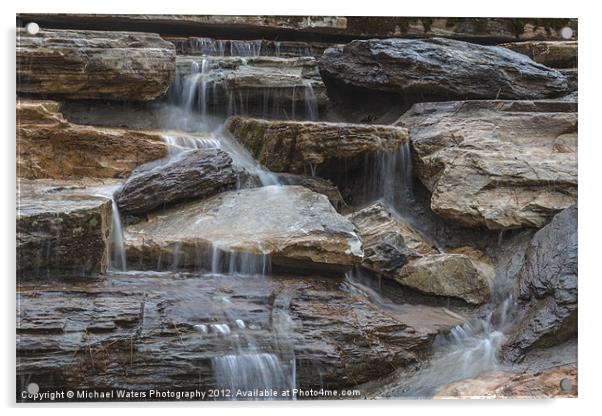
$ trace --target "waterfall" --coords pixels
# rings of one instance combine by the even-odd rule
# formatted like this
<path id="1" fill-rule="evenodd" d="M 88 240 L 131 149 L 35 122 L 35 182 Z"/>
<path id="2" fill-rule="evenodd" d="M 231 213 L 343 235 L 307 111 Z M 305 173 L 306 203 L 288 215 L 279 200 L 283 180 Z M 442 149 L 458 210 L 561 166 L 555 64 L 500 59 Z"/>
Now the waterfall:
<path id="1" fill-rule="evenodd" d="M 122 271 L 127 271 L 127 266 L 123 230 L 120 215 L 117 204 L 113 196 L 111 196 L 112 207 L 111 222 L 111 226 L 109 238 L 110 267 Z"/>
<path id="2" fill-rule="evenodd" d="M 318 110 L 317 101 L 311 82 L 307 81 L 304 84 L 304 95 L 305 111 L 306 119 L 313 121 L 318 120 Z"/>

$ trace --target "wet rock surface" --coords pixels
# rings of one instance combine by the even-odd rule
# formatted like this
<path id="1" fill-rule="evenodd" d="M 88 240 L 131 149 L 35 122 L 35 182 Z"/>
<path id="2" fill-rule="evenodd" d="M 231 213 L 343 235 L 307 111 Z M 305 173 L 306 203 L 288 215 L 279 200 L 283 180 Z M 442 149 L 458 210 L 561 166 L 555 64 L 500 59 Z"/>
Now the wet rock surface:
<path id="1" fill-rule="evenodd" d="M 281 185 L 297 185 L 305 187 L 314 192 L 326 195 L 332 205 L 338 212 L 342 213 L 346 212 L 349 208 L 341 195 L 340 191 L 338 189 L 331 181 L 322 178 L 286 173 L 280 173 L 275 175 Z"/>
<path id="2" fill-rule="evenodd" d="M 573 68 L 577 67 L 578 46 L 578 41 L 528 41 L 524 42 L 520 42 L 506 43 L 498 45 L 528 56 L 536 62 L 554 68 Z"/>
<path id="3" fill-rule="evenodd" d="M 389 126 L 316 122 L 272 121 L 234 116 L 227 121 L 227 128 L 234 137 L 239 140 L 262 165 L 275 172 L 302 173 L 311 166 L 319 166 L 331 161 L 360 157 L 379 152 L 396 152 L 408 139 L 407 129 Z"/>
<path id="4" fill-rule="evenodd" d="M 162 40 L 158 34 L 145 33 L 71 30 L 42 30 L 34 36 L 23 29 L 17 29 L 17 93 L 39 96 L 52 96 L 75 99 L 102 99 L 140 101 L 147 101 L 163 96 L 175 76 L 175 49 L 172 43 Z"/>
<path id="5" fill-rule="evenodd" d="M 218 149 L 203 149 L 183 152 L 169 159 L 165 163 L 146 165 L 135 170 L 115 196 L 120 211 L 124 214 L 138 215 L 165 208 L 181 202 L 204 199 L 225 191 L 235 188 L 238 178 L 237 172 L 232 166 L 232 160 L 228 154 Z"/>
<path id="6" fill-rule="evenodd" d="M 363 242 L 364 256 L 362 266 L 378 274 L 394 279 L 404 285 L 432 295 L 460 298 L 469 303 L 482 304 L 489 300 L 494 273 L 491 262 L 484 256 L 478 258 L 467 251 L 457 250 L 453 252 L 443 253 L 432 246 L 399 216 L 391 212 L 382 203 L 376 203 L 348 216 L 357 228 Z"/>
<path id="7" fill-rule="evenodd" d="M 476 378 L 456 382 L 444 387 L 435 395 L 434 399 L 499 398 L 510 398 L 515 399 L 520 398 L 535 399 L 554 398 L 577 397 L 578 385 L 576 365 L 563 366 L 551 368 L 540 372 L 516 374 L 505 372 L 494 372 L 482 374 Z"/>
<path id="8" fill-rule="evenodd" d="M 338 214 L 325 196 L 299 186 L 268 186 L 222 193 L 204 201 L 191 203 L 149 217 L 148 221 L 128 227 L 125 236 L 128 261 L 135 268 L 164 268 L 181 267 L 226 270 L 238 270 L 263 273 L 270 266 L 299 271 L 308 270 L 340 274 L 350 269 L 362 257 L 361 242 L 350 222 Z"/>
<path id="9" fill-rule="evenodd" d="M 555 214 L 575 203 L 577 196 L 577 156 L 576 152 L 577 112 L 576 102 L 553 101 L 468 101 L 418 104 L 400 118 L 396 124 L 409 128 L 415 159 L 415 172 L 432 194 L 431 207 L 434 212 L 443 217 L 468 226 L 484 226 L 491 229 L 503 229 L 523 227 L 541 227 Z"/>
<path id="10" fill-rule="evenodd" d="M 54 276 L 84 276 L 97 275 L 105 272 L 108 260 L 108 241 L 111 219 L 111 201 L 107 198 L 99 195 L 95 188 L 69 183 L 55 183 L 21 180 L 18 184 L 17 227 L 17 274 L 19 278 L 29 278 L 42 279 Z"/>
<path id="11" fill-rule="evenodd" d="M 352 95 L 356 89 L 398 95 L 408 104 L 419 102 L 459 99 L 535 99 L 559 96 L 569 91 L 567 79 L 559 72 L 534 62 L 527 57 L 504 48 L 478 45 L 454 40 L 436 38 L 428 40 L 388 39 L 356 40 L 346 45 L 328 49 L 319 60 L 320 71 L 326 85 L 333 94 L 348 91 Z"/>
<path id="12" fill-rule="evenodd" d="M 214 359 L 231 354 L 252 354 L 259 349 L 272 355 L 286 366 L 292 359 L 296 364 L 297 387 L 302 388 L 318 387 L 333 388 L 351 386 L 388 373 L 415 361 L 428 352 L 437 330 L 444 331 L 459 322 L 457 318 L 446 314 L 442 308 L 409 308 L 398 314 L 382 310 L 358 296 L 340 289 L 338 279 L 294 278 L 213 275 L 197 276 L 165 274 L 139 274 L 134 276 L 114 275 L 109 279 L 85 283 L 58 282 L 42 286 L 23 286 L 19 288 L 17 343 L 18 358 L 17 377 L 24 382 L 31 375 L 43 389 L 93 387 L 99 389 L 117 387 L 139 389 L 164 388 L 174 389 L 195 388 L 216 388 L 217 382 L 213 368 Z M 197 307 L 199 300 L 203 301 L 204 308 Z"/>
<path id="13" fill-rule="evenodd" d="M 550 223 L 536 233 L 528 246 L 523 264 L 513 289 L 513 294 L 517 303 L 516 313 L 512 320 L 502 352 L 506 358 L 515 361 L 521 359 L 527 351 L 535 347 L 554 345 L 577 335 L 578 241 L 578 208 L 573 206 L 556 215 Z"/>
<path id="14" fill-rule="evenodd" d="M 61 103 L 54 101 L 28 100 L 17 100 L 17 176 L 32 179 L 48 178 L 63 179 L 87 177 L 100 178 L 113 178 L 125 176 L 141 164 L 164 157 L 168 153 L 160 132 L 96 127 L 71 123 L 65 120 L 61 112 Z"/>

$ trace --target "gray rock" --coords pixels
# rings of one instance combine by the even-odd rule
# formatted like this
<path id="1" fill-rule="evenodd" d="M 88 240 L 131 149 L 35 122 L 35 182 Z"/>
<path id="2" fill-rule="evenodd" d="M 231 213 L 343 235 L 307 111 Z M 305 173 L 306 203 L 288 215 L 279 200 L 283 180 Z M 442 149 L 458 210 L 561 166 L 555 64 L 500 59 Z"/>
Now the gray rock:
<path id="1" fill-rule="evenodd" d="M 331 181 L 322 178 L 286 173 L 276 173 L 275 175 L 279 183 L 286 185 L 299 185 L 307 188 L 314 192 L 322 194 L 326 196 L 337 211 L 343 213 L 349 209 L 338 189 Z"/>
<path id="2" fill-rule="evenodd" d="M 232 160 L 228 154 L 218 149 L 204 149 L 184 152 L 176 155 L 164 163 L 156 163 L 143 166 L 134 171 L 114 197 L 122 214 L 144 214 L 157 209 L 165 208 L 180 202 L 206 198 L 235 187 L 237 182 L 237 173 L 232 166 Z"/>
<path id="3" fill-rule="evenodd" d="M 507 338 L 501 352 L 505 358 L 515 361 L 521 359 L 527 351 L 536 347 L 544 347 L 557 344 L 577 334 L 578 250 L 578 206 L 572 206 L 555 216 L 551 222 L 536 233 L 527 250 L 524 262 L 513 290 L 516 301 L 515 312 L 508 328 L 504 330 Z"/>

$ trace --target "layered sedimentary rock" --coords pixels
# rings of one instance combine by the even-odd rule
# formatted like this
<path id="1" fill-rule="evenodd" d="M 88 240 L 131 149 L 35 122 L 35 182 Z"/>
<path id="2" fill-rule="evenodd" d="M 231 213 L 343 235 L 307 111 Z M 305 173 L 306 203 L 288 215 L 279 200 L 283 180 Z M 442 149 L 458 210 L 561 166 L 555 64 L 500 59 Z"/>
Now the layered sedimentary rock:
<path id="1" fill-rule="evenodd" d="M 577 371 L 576 365 L 565 365 L 567 366 L 554 367 L 538 372 L 521 373 L 517 374 L 505 372 L 491 372 L 482 374 L 475 378 L 456 382 L 444 387 L 437 392 L 434 398 L 439 399 L 474 399 L 485 398 L 489 399 L 502 398 L 520 399 L 518 398 L 535 399 L 577 397 L 578 386 Z"/>
<path id="2" fill-rule="evenodd" d="M 578 45 L 578 41 L 527 41 L 525 42 L 520 42 L 506 43 L 498 45 L 530 57 L 534 61 L 553 68 L 572 68 L 577 67 Z"/>
<path id="3" fill-rule="evenodd" d="M 17 278 L 35 277 L 44 278 L 62 276 L 74 276 L 79 277 L 100 274 L 105 272 L 108 260 L 108 242 L 111 220 L 111 202 L 109 198 L 101 196 L 101 191 L 89 184 L 85 184 L 20 180 L 18 184 L 17 225 Z"/>
<path id="4" fill-rule="evenodd" d="M 527 249 L 523 265 L 513 289 L 513 295 L 516 300 L 515 314 L 509 327 L 504 331 L 507 335 L 502 351 L 505 357 L 512 360 L 517 360 L 523 357 L 526 352 L 535 347 L 544 347 L 557 344 L 577 334 L 578 290 L 578 208 L 573 206 L 556 215 L 550 223 L 536 233 Z"/>
<path id="5" fill-rule="evenodd" d="M 460 252 L 452 253 L 442 253 L 430 245 L 410 226 L 402 219 L 389 211 L 382 203 L 376 203 L 348 216 L 356 227 L 363 242 L 364 256 L 362 266 L 382 276 L 394 279 L 404 285 L 432 295 L 460 298 L 468 303 L 479 304 L 485 303 L 490 297 L 494 273 L 492 265 L 485 258 L 479 259 Z"/>
<path id="6" fill-rule="evenodd" d="M 542 227 L 555 214 L 577 201 L 577 102 L 551 100 L 547 101 L 469 101 L 417 104 L 400 118 L 396 124 L 409 128 L 414 152 L 415 173 L 432 194 L 431 207 L 434 212 L 445 218 L 470 226 L 484 226 L 491 229 L 502 229 L 524 227 Z"/>
<path id="7" fill-rule="evenodd" d="M 395 152 L 408 140 L 408 134 L 406 129 L 390 126 L 316 122 L 272 121 L 235 116 L 229 119 L 227 127 L 234 137 L 238 139 L 260 163 L 272 171 L 302 173 L 310 166 L 315 167 L 322 165 L 332 160 L 350 159 L 378 152 Z"/>
<path id="8" fill-rule="evenodd" d="M 170 206 L 180 202 L 206 198 L 235 187 L 238 179 L 237 173 L 232 166 L 232 159 L 228 154 L 218 149 L 203 149 L 180 153 L 165 163 L 155 166 L 143 166 L 134 171 L 120 190 L 116 193 L 115 198 L 121 212 L 125 214 L 143 214 L 158 209 Z"/>
<path id="9" fill-rule="evenodd" d="M 568 80 L 561 73 L 533 61 L 524 55 L 499 47 L 477 45 L 470 43 L 446 39 L 435 38 L 427 40 L 389 39 L 355 40 L 346 45 L 328 49 L 319 60 L 320 72 L 330 92 L 339 94 L 346 91 L 352 94 L 357 90 L 392 94 L 399 96 L 407 103 L 456 99 L 492 99 L 496 98 L 517 99 L 534 99 L 559 96 L 568 91 Z"/>
<path id="10" fill-rule="evenodd" d="M 315 177 L 285 173 L 279 173 L 275 175 L 279 183 L 283 185 L 297 185 L 305 187 L 311 190 L 311 191 L 325 195 L 336 210 L 341 213 L 345 212 L 348 208 L 338 188 L 330 181 L 326 179 Z"/>
<path id="11" fill-rule="evenodd" d="M 139 101 L 148 101 L 163 96 L 175 75 L 175 49 L 173 44 L 164 40 L 158 34 L 125 32 L 65 30 L 42 30 L 33 36 L 23 29 L 18 29 L 16 53 L 17 83 L 17 93 L 24 94 L 79 99 L 101 99 Z"/>
<path id="12" fill-rule="evenodd" d="M 220 359 L 228 358 L 241 366 L 266 357 L 279 365 L 276 370 L 285 372 L 288 384 L 296 374 L 296 388 L 337 388 L 356 385 L 390 373 L 415 361 L 429 350 L 437 331 L 423 328 L 430 325 L 443 333 L 462 321 L 444 312 L 442 308 L 408 307 L 406 313 L 395 315 L 386 312 L 359 296 L 340 290 L 340 281 L 335 279 L 234 276 L 163 276 L 139 274 L 135 276 L 119 276 L 87 283 L 65 283 L 50 287 L 21 286 L 18 296 L 17 350 L 19 358 L 16 375 L 21 382 L 28 383 L 28 377 L 34 374 L 41 389 L 64 388 L 101 388 L 163 389 L 216 388 L 219 382 L 215 369 Z M 264 388 L 272 387 L 278 372 L 263 374 Z"/>
<path id="13" fill-rule="evenodd" d="M 316 118 L 320 107 L 324 106 L 328 100 L 325 88 L 318 71 L 316 60 L 312 57 L 292 58 L 262 57 L 216 57 L 178 56 L 177 61 L 178 75 L 170 93 L 185 97 L 202 111 L 217 111 L 221 113 L 248 113 L 281 118 L 291 118 L 302 117 L 306 119 Z"/>
<path id="14" fill-rule="evenodd" d="M 79 125 L 66 121 L 60 111 L 60 103 L 53 101 L 17 100 L 17 173 L 19 177 L 31 179 L 47 178 L 64 179 L 81 177 L 112 178 L 125 176 L 141 164 L 164 157 L 168 152 L 160 132 L 130 130 Z"/>
<path id="15" fill-rule="evenodd" d="M 341 273 L 349 269 L 362 258 L 361 242 L 355 232 L 353 224 L 338 214 L 326 197 L 299 186 L 269 186 L 222 193 L 204 201 L 190 203 L 149 217 L 148 221 L 128 227 L 126 231 L 126 245 L 128 261 L 134 267 L 148 268 L 193 267 L 220 271 L 225 269 L 250 273 L 263 273 L 270 265 L 293 270 L 316 270 L 326 273 Z"/>

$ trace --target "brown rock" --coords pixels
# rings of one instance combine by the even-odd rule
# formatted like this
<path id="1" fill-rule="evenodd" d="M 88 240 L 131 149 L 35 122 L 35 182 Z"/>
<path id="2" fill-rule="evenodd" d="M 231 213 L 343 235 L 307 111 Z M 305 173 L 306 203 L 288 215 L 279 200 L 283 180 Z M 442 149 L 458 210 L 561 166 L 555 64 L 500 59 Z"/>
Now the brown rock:
<path id="1" fill-rule="evenodd" d="M 577 67 L 578 41 L 528 41 L 524 42 L 518 42 L 506 43 L 498 45 L 528 56 L 536 62 L 540 63 L 549 67 L 558 68 L 572 68 Z"/>
<path id="2" fill-rule="evenodd" d="M 17 176 L 30 179 L 49 178 L 61 179 L 87 177 L 106 178 L 122 177 L 128 174 L 138 165 L 164 157 L 168 153 L 160 132 L 141 131 L 78 125 L 66 121 L 60 112 L 60 103 L 52 101 L 17 100 Z"/>
<path id="3" fill-rule="evenodd" d="M 73 99 L 101 99 L 139 101 L 148 101 L 162 96 L 167 90 L 175 75 L 175 49 L 172 43 L 162 40 L 158 34 L 127 32 L 104 31 L 58 30 L 40 30 L 35 36 L 22 29 L 17 29 L 17 93 L 41 96 L 54 96 Z"/>

